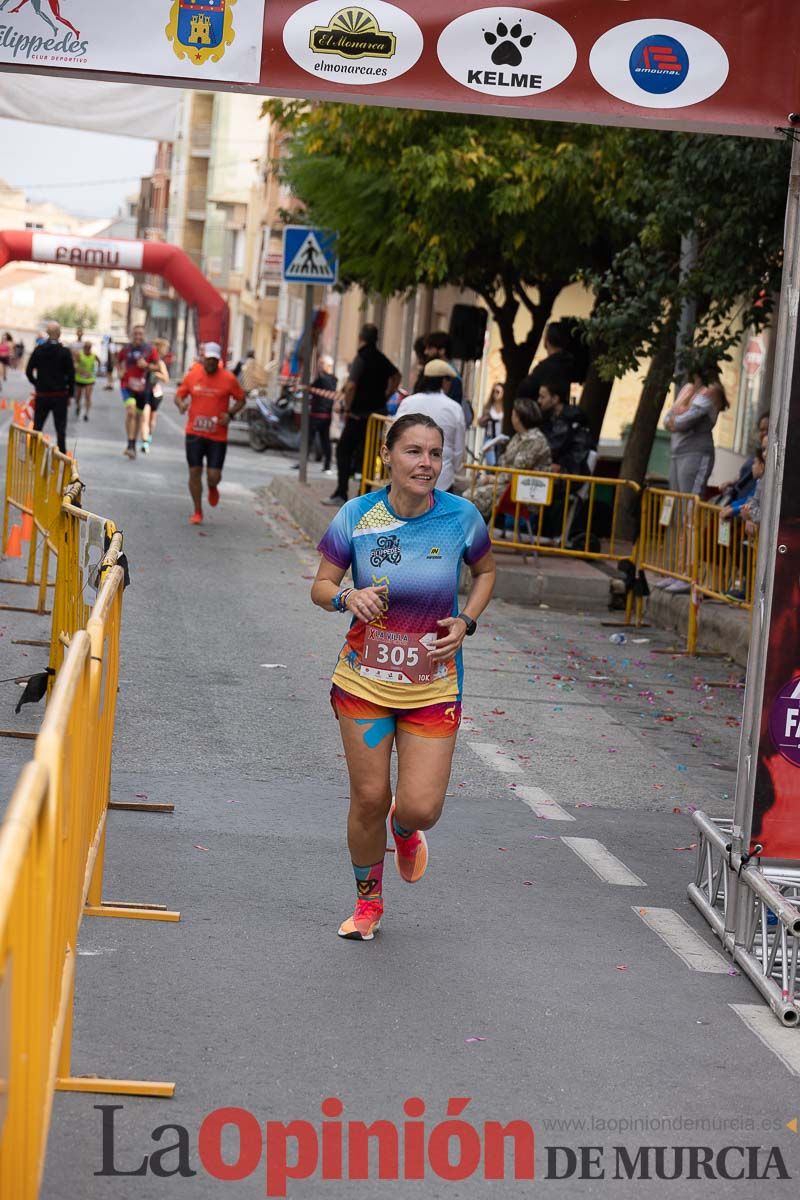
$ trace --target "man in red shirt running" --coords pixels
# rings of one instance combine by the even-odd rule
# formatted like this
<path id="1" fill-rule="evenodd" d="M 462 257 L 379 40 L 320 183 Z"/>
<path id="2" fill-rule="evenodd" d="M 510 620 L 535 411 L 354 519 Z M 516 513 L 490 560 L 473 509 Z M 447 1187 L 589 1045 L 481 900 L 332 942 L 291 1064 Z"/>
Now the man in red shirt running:
<path id="1" fill-rule="evenodd" d="M 131 342 L 119 352 L 118 357 L 120 380 L 120 389 L 125 409 L 125 420 L 127 444 L 124 454 L 131 459 L 136 459 L 136 441 L 141 432 L 144 410 L 147 398 L 148 366 L 159 362 L 158 352 L 145 339 L 145 330 L 143 326 L 135 326 L 131 332 Z"/>
<path id="2" fill-rule="evenodd" d="M 189 413 L 186 428 L 186 455 L 189 468 L 189 490 L 195 507 L 189 521 L 193 524 L 202 524 L 202 472 L 205 460 L 209 503 L 213 508 L 220 502 L 218 489 L 227 448 L 228 428 L 231 419 L 245 404 L 245 393 L 232 373 L 220 366 L 221 348 L 217 343 L 205 343 L 203 361 L 192 366 L 177 389 L 175 399 L 180 411 Z M 230 407 L 231 398 L 235 404 Z"/>

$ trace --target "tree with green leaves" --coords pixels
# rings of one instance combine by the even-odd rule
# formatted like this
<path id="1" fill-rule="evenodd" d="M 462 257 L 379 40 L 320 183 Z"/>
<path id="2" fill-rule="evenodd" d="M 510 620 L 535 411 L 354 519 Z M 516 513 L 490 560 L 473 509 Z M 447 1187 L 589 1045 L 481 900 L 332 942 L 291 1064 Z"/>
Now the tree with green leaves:
<path id="1" fill-rule="evenodd" d="M 43 325 L 49 321 L 57 321 L 62 327 L 73 328 L 94 328 L 97 320 L 97 312 L 88 306 L 72 302 L 64 302 L 49 309 L 42 318 Z"/>
<path id="2" fill-rule="evenodd" d="M 693 365 L 708 369 L 729 360 L 746 327 L 759 330 L 769 322 L 782 268 L 783 227 L 790 154 L 784 142 L 703 135 L 661 135 L 653 145 L 651 169 L 639 180 L 645 216 L 636 236 L 616 254 L 609 270 L 584 277 L 599 297 L 587 327 L 588 338 L 596 344 L 598 373 L 608 381 L 650 359 L 650 364 L 621 467 L 623 477 L 642 483 L 664 402 L 675 373 L 684 374 Z M 688 310 L 694 317 L 681 346 L 678 339 L 681 314 Z M 687 241 L 694 249 L 681 270 L 681 248 Z"/>
<path id="3" fill-rule="evenodd" d="M 506 408 L 509 413 L 518 385 L 528 371 L 557 297 L 579 272 L 599 273 L 609 268 L 616 249 L 632 237 L 639 222 L 630 160 L 636 146 L 643 171 L 653 135 L 579 125 L 518 121 L 502 118 L 298 101 L 270 101 L 266 107 L 290 135 L 280 169 L 313 223 L 340 231 L 341 280 L 385 297 L 417 286 L 452 284 L 473 290 L 484 300 L 498 327 L 506 376 Z M 529 331 L 518 340 L 516 320 L 523 310 L 531 317 Z"/>

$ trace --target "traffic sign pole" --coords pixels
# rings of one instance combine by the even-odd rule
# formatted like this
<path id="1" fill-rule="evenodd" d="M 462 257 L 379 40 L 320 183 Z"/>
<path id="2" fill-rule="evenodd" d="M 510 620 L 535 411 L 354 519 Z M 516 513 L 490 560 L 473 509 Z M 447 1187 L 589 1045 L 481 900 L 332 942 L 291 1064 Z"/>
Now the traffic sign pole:
<path id="1" fill-rule="evenodd" d="M 307 483 L 307 469 L 309 445 L 310 417 L 310 396 L 308 388 L 311 381 L 311 361 L 313 349 L 313 323 L 314 305 L 313 286 L 306 284 L 305 289 L 303 360 L 302 381 L 303 387 L 301 417 L 299 473 L 299 482 L 303 484 Z"/>

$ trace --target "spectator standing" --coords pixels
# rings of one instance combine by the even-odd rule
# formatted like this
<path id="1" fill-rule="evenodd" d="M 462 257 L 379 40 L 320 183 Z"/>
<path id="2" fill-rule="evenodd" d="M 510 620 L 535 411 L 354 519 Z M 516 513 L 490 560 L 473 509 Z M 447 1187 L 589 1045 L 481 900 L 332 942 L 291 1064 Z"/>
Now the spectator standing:
<path id="1" fill-rule="evenodd" d="M 466 427 L 462 407 L 450 397 L 450 390 L 457 377 L 455 369 L 443 359 L 431 359 L 424 367 L 419 391 L 403 399 L 397 410 L 397 419 L 413 414 L 423 414 L 433 419 L 444 434 L 442 471 L 435 486 L 442 491 L 452 491 L 455 478 L 463 466 L 466 438 Z"/>
<path id="2" fill-rule="evenodd" d="M 463 404 L 463 383 L 460 375 L 452 359 L 452 341 L 449 334 L 444 331 L 434 331 L 426 336 L 423 354 L 425 363 L 435 360 L 444 360 L 450 365 L 454 372 L 449 393 L 450 400 Z M 470 425 L 471 421 L 465 412 L 465 422 Z"/>
<path id="3" fill-rule="evenodd" d="M 311 383 L 310 410 L 309 449 L 317 444 L 318 461 L 323 460 L 323 474 L 330 476 L 333 472 L 331 468 L 332 452 L 330 433 L 334 400 L 337 389 L 337 380 L 333 372 L 334 363 L 330 354 L 320 356 L 317 375 Z"/>
<path id="4" fill-rule="evenodd" d="M 29 359 L 26 370 L 26 376 L 35 389 L 34 416 L 34 430 L 42 430 L 48 415 L 52 414 L 56 432 L 58 449 L 66 454 L 66 437 L 68 404 L 75 391 L 75 374 L 73 357 L 69 349 L 60 343 L 61 330 L 57 322 L 50 322 L 47 326 L 47 341 L 36 346 Z"/>
<path id="5" fill-rule="evenodd" d="M 4 383 L 7 378 L 8 369 L 11 368 L 14 350 L 13 339 L 11 333 L 5 333 L 0 341 L 0 383 Z"/>
<path id="6" fill-rule="evenodd" d="M 88 421 L 91 407 L 93 390 L 95 385 L 99 360 L 97 356 L 93 351 L 91 342 L 86 340 L 78 352 L 73 354 L 75 369 L 76 397 L 76 420 L 80 417 L 82 399 L 84 406 L 84 421 Z"/>
<path id="7" fill-rule="evenodd" d="M 532 372 L 523 380 L 518 389 L 518 395 L 530 397 L 540 402 L 540 390 L 542 386 L 553 387 L 561 393 L 566 389 L 566 396 L 568 402 L 571 383 L 575 369 L 575 362 L 569 350 L 570 334 L 566 326 L 558 322 L 552 322 L 546 327 L 544 341 L 546 357 L 536 364 Z"/>
<path id="8" fill-rule="evenodd" d="M 486 444 L 502 435 L 503 430 L 504 412 L 504 388 L 502 383 L 495 383 L 491 389 L 488 399 L 478 420 L 478 425 L 485 430 L 484 440 Z M 498 459 L 498 451 L 496 446 L 485 453 L 483 460 L 486 465 L 495 465 Z"/>
<path id="9" fill-rule="evenodd" d="M 729 407 L 727 397 L 716 373 L 708 374 L 697 369 L 693 372 L 691 382 L 685 385 L 664 421 L 665 427 L 672 433 L 669 490 L 703 496 L 714 465 L 715 451 L 712 433 L 720 413 Z"/>
<path id="10" fill-rule="evenodd" d="M 365 324 L 360 331 L 358 352 L 351 366 L 343 397 L 344 426 L 337 446 L 337 486 L 330 498 L 322 503 L 332 506 L 339 506 L 348 500 L 350 474 L 360 466 L 366 435 L 366 425 L 370 415 L 385 413 L 387 400 L 400 382 L 400 371 L 377 347 L 378 331 L 374 324 Z"/>
<path id="11" fill-rule="evenodd" d="M 516 399 L 512 412 L 512 424 L 514 435 L 507 444 L 498 465 L 511 469 L 539 471 L 549 471 L 553 463 L 550 448 L 542 430 L 543 415 L 537 402 L 527 396 Z M 471 499 L 487 522 L 491 519 L 492 507 L 498 502 L 511 481 L 511 475 L 489 473 L 481 477 Z"/>

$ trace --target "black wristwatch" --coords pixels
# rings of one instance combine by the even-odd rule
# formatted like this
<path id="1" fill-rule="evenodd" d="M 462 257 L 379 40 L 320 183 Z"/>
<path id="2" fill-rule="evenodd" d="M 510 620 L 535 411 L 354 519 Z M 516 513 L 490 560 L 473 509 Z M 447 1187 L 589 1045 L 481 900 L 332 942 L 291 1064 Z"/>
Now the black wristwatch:
<path id="1" fill-rule="evenodd" d="M 462 612 L 458 614 L 458 619 L 461 619 L 466 624 L 466 632 L 465 636 L 473 636 L 477 629 L 477 622 L 470 617 L 466 613 Z"/>

